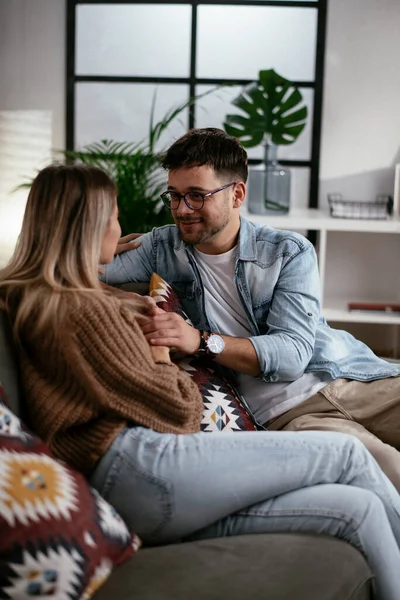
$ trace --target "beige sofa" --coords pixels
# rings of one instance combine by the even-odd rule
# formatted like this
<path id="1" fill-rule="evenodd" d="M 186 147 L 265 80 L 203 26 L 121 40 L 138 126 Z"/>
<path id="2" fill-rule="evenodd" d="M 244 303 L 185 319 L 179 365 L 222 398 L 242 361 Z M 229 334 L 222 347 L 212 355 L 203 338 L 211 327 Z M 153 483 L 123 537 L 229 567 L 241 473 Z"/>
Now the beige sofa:
<path id="1" fill-rule="evenodd" d="M 359 552 L 345 542 L 323 536 L 281 533 L 252 535 L 208 540 L 154 548 L 145 548 L 122 566 L 115 569 L 110 578 L 95 595 L 94 600 L 328 600 L 372 600 L 372 576 L 368 566 Z M 14 411 L 20 414 L 23 409 L 23 401 L 20 394 L 18 371 L 7 325 L 0 310 L 0 379 Z"/>

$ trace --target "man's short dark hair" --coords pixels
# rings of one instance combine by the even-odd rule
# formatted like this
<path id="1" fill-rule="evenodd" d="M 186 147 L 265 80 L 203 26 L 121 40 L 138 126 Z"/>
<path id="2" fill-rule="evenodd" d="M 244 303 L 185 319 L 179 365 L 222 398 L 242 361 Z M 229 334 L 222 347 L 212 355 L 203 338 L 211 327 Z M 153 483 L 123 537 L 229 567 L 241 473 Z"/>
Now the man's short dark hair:
<path id="1" fill-rule="evenodd" d="M 222 130 L 217 128 L 195 128 L 190 130 L 170 146 L 163 160 L 162 165 L 168 171 L 205 165 L 213 168 L 219 176 L 235 178 L 246 183 L 248 175 L 247 158 L 247 153 L 239 141 Z"/>

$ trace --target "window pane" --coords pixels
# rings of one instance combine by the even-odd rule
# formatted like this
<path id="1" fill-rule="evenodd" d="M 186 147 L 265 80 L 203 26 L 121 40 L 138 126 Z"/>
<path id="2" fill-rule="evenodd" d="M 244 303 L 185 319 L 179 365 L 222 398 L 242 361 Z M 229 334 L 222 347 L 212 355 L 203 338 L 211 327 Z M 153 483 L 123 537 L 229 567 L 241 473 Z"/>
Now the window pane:
<path id="1" fill-rule="evenodd" d="M 185 85 L 127 84 L 105 83 L 81 83 L 76 85 L 76 147 L 104 139 L 113 139 L 117 141 L 133 141 L 137 142 L 148 138 L 151 107 L 154 93 L 157 89 L 155 115 L 155 123 L 163 119 L 166 113 L 187 101 L 189 97 L 189 88 Z M 157 149 L 161 150 L 166 147 L 187 130 L 188 124 L 188 112 L 186 108 L 171 124 L 167 130 L 162 135 Z"/>
<path id="2" fill-rule="evenodd" d="M 259 70 L 273 68 L 281 75 L 289 79 L 308 81 L 314 79 L 317 17 L 317 10 L 312 8 L 304 8 L 249 6 L 207 6 L 199 6 L 198 16 L 197 61 L 197 76 L 207 78 L 241 78 L 252 79 L 257 77 Z"/>
<path id="3" fill-rule="evenodd" d="M 227 114 L 241 114 L 239 110 L 231 104 L 232 100 L 237 97 L 243 87 L 239 86 L 230 86 L 216 90 L 198 101 L 196 108 L 196 127 L 218 127 L 223 129 L 223 122 Z M 308 108 L 309 112 L 306 126 L 302 133 L 295 143 L 285 146 L 280 146 L 278 150 L 278 158 L 282 159 L 303 160 L 309 160 L 311 157 L 311 148 L 314 90 L 307 88 L 301 88 L 304 101 Z M 263 159 L 263 146 L 246 149 L 250 158 Z M 212 86 L 200 85 L 196 87 L 196 95 L 201 94 L 208 90 L 212 89 Z"/>
<path id="4" fill-rule="evenodd" d="M 114 4 L 110 5 L 77 5 L 76 73 L 80 75 L 174 76 L 185 77 L 189 76 L 190 55 L 191 7 L 184 5 L 123 5 Z"/>

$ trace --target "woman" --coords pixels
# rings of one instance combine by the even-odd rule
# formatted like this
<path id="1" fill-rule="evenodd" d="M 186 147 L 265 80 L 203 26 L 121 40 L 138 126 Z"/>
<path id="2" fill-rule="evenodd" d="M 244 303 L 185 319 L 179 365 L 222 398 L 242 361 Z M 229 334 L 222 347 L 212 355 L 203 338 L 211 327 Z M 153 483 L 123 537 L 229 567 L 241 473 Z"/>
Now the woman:
<path id="1" fill-rule="evenodd" d="M 335 535 L 354 545 L 364 554 L 376 577 L 376 599 L 398 600 L 400 587 L 400 496 L 361 443 L 345 434 L 272 432 L 249 432 L 206 435 L 199 433 L 203 402 L 195 384 L 170 361 L 168 348 L 150 348 L 138 323 L 156 308 L 151 299 L 112 294 L 98 283 L 99 264 L 111 262 L 120 234 L 115 184 L 99 169 L 80 166 L 51 166 L 38 173 L 29 195 L 19 242 L 8 266 L 0 272 L 0 298 L 11 319 L 18 350 L 30 424 L 49 445 L 54 454 L 85 474 L 148 545 L 198 538 L 277 531 L 304 531 Z"/>

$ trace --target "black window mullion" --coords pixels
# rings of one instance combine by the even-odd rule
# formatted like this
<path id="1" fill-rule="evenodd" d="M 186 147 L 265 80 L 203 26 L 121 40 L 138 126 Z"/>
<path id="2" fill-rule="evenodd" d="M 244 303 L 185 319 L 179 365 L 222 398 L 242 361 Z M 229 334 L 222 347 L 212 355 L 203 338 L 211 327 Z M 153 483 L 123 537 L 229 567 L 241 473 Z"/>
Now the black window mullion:
<path id="1" fill-rule="evenodd" d="M 313 120 L 312 139 L 311 164 L 310 175 L 309 208 L 318 208 L 319 204 L 319 182 L 322 117 L 323 86 L 326 31 L 327 7 L 327 0 L 319 0 L 319 5 L 317 25 L 316 59 L 315 70 L 315 83 Z M 314 230 L 308 230 L 307 235 L 308 238 L 314 246 L 317 244 L 318 232 Z"/>
<path id="2" fill-rule="evenodd" d="M 288 7 L 317 8 L 319 3 L 321 0 L 314 1 L 306 0 L 218 0 L 217 2 L 214 0 L 198 0 L 195 2 L 192 0 L 174 0 L 169 4 L 187 5 L 191 5 L 195 4 L 200 5 L 210 5 L 217 4 L 221 5 L 246 6 L 267 6 Z M 114 2 L 117 4 L 164 4 L 163 0 L 119 0 Z M 81 5 L 90 4 L 114 4 L 113 0 L 76 0 L 76 3 Z"/>
<path id="3" fill-rule="evenodd" d="M 76 0 L 68 0 L 66 7 L 66 91 L 66 146 L 67 150 L 74 150 L 75 139 L 75 65 L 76 31 Z"/>
<path id="4" fill-rule="evenodd" d="M 287 166 L 305 168 L 311 168 L 311 161 L 309 160 L 282 159 L 281 159 L 279 159 L 279 164 L 283 166 Z M 249 158 L 248 160 L 248 164 L 251 165 L 258 165 L 263 163 L 263 159 Z"/>
<path id="5" fill-rule="evenodd" d="M 179 84 L 190 84 L 190 77 L 168 77 L 146 76 L 132 76 L 118 75 L 112 76 L 96 75 L 92 76 L 88 75 L 75 75 L 74 79 L 75 82 L 98 83 L 156 83 Z"/>
<path id="6" fill-rule="evenodd" d="M 189 93 L 189 98 L 191 99 L 195 97 L 196 85 L 196 66 L 197 44 L 197 3 L 193 1 L 192 6 L 191 31 L 190 68 Z M 189 130 L 195 126 L 195 104 L 192 104 L 189 109 Z"/>
<path id="7" fill-rule="evenodd" d="M 319 5 L 317 27 L 317 39 L 315 73 L 315 83 L 313 119 L 312 140 L 311 168 L 310 185 L 309 208 L 318 208 L 319 182 L 319 175 L 320 153 L 321 139 L 322 117 L 323 85 L 324 75 L 324 66 L 326 31 L 327 9 L 327 0 L 319 0 Z"/>
<path id="8" fill-rule="evenodd" d="M 243 79 L 203 78 L 198 78 L 194 76 L 184 77 L 176 77 L 140 76 L 118 75 L 113 76 L 99 75 L 74 75 L 74 82 L 96 82 L 119 83 L 169 83 L 186 84 L 190 85 L 192 80 L 195 85 L 239 85 L 243 86 L 254 82 L 254 79 Z M 303 88 L 315 88 L 315 81 L 292 81 L 293 85 Z"/>
<path id="9" fill-rule="evenodd" d="M 294 8 L 298 7 L 305 8 L 309 8 L 316 9 L 320 0 L 315 2 L 311 1 L 304 0 L 218 0 L 217 2 L 214 0 L 202 0 L 197 3 L 199 4 L 206 5 L 213 5 L 217 4 L 221 5 L 238 6 L 268 6 L 287 7 Z"/>
<path id="10" fill-rule="evenodd" d="M 240 85 L 244 86 L 254 82 L 254 79 L 238 79 L 208 78 L 196 78 L 196 83 L 198 84 L 233 85 Z M 294 80 L 290 82 L 297 87 L 308 88 L 315 88 L 315 81 L 296 81 Z"/>

